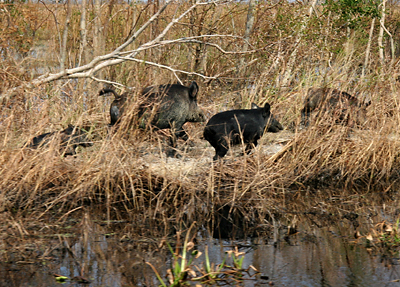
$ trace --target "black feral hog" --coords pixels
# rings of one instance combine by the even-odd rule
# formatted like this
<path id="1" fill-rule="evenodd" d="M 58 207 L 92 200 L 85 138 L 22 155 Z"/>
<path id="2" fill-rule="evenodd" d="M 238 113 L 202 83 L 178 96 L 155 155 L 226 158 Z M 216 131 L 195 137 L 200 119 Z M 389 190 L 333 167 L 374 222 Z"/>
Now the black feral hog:
<path id="1" fill-rule="evenodd" d="M 177 138 L 181 138 L 184 140 L 188 140 L 188 136 L 182 126 L 187 122 L 203 122 L 205 118 L 203 111 L 197 106 L 197 95 L 199 88 L 196 82 L 193 81 L 188 87 L 178 84 L 171 84 L 147 87 L 141 92 L 145 99 L 139 108 L 140 126 L 142 128 L 146 128 L 149 124 L 158 129 L 171 129 L 170 144 L 172 148 L 168 153 L 168 156 L 175 156 L 176 152 L 175 149 L 177 145 Z"/>
<path id="2" fill-rule="evenodd" d="M 317 117 L 322 115 L 327 112 L 334 117 L 335 122 L 351 126 L 364 124 L 367 119 L 366 112 L 366 108 L 370 103 L 363 103 L 353 96 L 345 92 L 330 88 L 310 88 L 307 93 L 303 108 L 301 111 L 301 124 L 308 127 L 310 120 L 310 116 L 313 111 L 318 110 Z"/>
<path id="3" fill-rule="evenodd" d="M 60 152 L 65 156 L 70 155 L 75 155 L 77 146 L 89 147 L 93 145 L 93 143 L 89 141 L 87 136 L 88 132 L 83 129 L 73 125 L 69 125 L 67 128 L 61 131 L 45 133 L 35 137 L 31 140 L 27 146 L 29 148 L 37 148 L 49 145 L 52 140 L 58 140 L 57 144 L 58 144 L 60 148 Z"/>
<path id="4" fill-rule="evenodd" d="M 108 93 L 113 93 L 115 98 L 113 102 L 111 103 L 110 108 L 110 118 L 111 120 L 109 126 L 113 126 L 119 122 L 124 111 L 125 105 L 127 98 L 128 93 L 126 92 L 121 94 L 121 95 L 116 92 L 112 89 L 110 89 L 104 88 L 106 89 L 102 89 L 99 93 L 100 96 L 104 95 Z"/>
<path id="5" fill-rule="evenodd" d="M 257 142 L 261 137 L 266 129 L 267 131 L 276 133 L 283 129 L 282 125 L 274 118 L 270 111 L 270 106 L 267 102 L 264 107 L 259 107 L 252 103 L 252 109 L 241 109 L 222 112 L 215 115 L 209 120 L 204 130 L 204 137 L 215 149 L 216 153 L 213 160 L 224 157 L 229 150 L 229 146 L 239 144 L 243 141 L 246 145 L 246 152 L 249 153 L 254 146 L 257 146 Z"/>

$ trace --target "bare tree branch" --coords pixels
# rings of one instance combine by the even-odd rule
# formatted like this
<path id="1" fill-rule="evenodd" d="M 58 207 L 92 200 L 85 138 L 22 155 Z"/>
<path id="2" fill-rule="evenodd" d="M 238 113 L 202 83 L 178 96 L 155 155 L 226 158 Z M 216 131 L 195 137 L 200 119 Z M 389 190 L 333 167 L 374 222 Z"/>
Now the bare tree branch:
<path id="1" fill-rule="evenodd" d="M 152 62 L 139 59 L 135 58 L 125 57 L 120 57 L 120 59 L 138 62 L 139 63 L 146 63 L 144 64 L 155 66 L 160 68 L 169 70 L 175 74 L 177 72 L 189 75 L 196 75 L 203 78 L 204 79 L 208 79 L 208 80 L 212 79 L 216 79 L 216 77 L 205 76 L 205 75 L 199 73 L 193 72 L 188 72 L 183 70 L 175 69 L 169 66 Z M 181 80 L 177 77 L 179 81 Z"/>
<path id="2" fill-rule="evenodd" d="M 56 16 L 54 12 L 50 9 L 48 7 L 45 3 L 44 1 L 40 0 L 37 1 L 39 2 L 44 5 L 44 6 L 53 16 L 56 28 L 58 34 L 60 50 L 61 52 L 61 36 L 58 25 L 58 21 Z"/>
<path id="3" fill-rule="evenodd" d="M 95 72 L 105 67 L 118 64 L 123 62 L 125 60 L 109 60 L 116 56 L 121 51 L 134 41 L 166 8 L 173 0 L 167 0 L 164 6 L 156 13 L 135 33 L 124 43 L 112 52 L 108 54 L 96 57 L 89 63 L 85 65 L 78 67 L 70 69 L 66 69 L 54 74 L 47 73 L 33 80 L 22 85 L 8 90 L 3 93 L 0 97 L 0 102 L 6 101 L 15 95 L 17 92 L 26 88 L 33 88 L 40 85 L 57 80 L 61 79 L 82 78 L 92 78 Z"/>
<path id="4" fill-rule="evenodd" d="M 127 87 L 127 86 L 124 85 L 117 82 L 105 80 L 104 79 L 100 79 L 96 77 L 93 76 L 89 78 L 97 82 L 106 84 L 116 86 L 118 86 L 122 88 L 127 88 Z M 133 89 L 133 87 L 129 87 L 128 86 L 129 89 Z"/>
<path id="5" fill-rule="evenodd" d="M 96 57 L 89 63 L 78 67 L 62 70 L 56 73 L 49 73 L 42 75 L 35 79 L 22 85 L 5 91 L 0 97 L 0 102 L 10 99 L 17 92 L 26 88 L 33 88 L 40 85 L 57 80 L 63 79 L 82 78 L 90 78 L 100 82 L 110 82 L 94 77 L 95 73 L 106 67 L 116 65 L 128 61 L 144 62 L 136 57 L 139 52 L 162 45 L 177 43 L 198 43 L 199 41 L 194 37 L 171 40 L 162 40 L 171 28 L 185 17 L 191 11 L 197 6 L 206 5 L 213 5 L 231 2 L 223 0 L 204 2 L 197 1 L 191 6 L 179 15 L 171 20 L 165 28 L 155 39 L 143 44 L 136 49 L 128 51 L 123 51 L 141 35 L 145 29 L 159 17 L 173 0 L 167 0 L 161 8 L 145 23 L 122 44 L 110 53 Z M 216 77 L 208 77 L 198 73 L 190 72 L 174 69 L 165 65 L 150 62 L 146 62 L 147 64 L 170 70 L 179 79 L 176 73 L 182 73 L 200 76 L 205 79 L 213 79 Z M 207 43 L 223 53 L 228 54 L 234 53 L 225 50 L 217 44 Z M 206 37 L 238 37 L 231 35 L 204 35 L 197 38 Z M 241 53 L 252 53 L 254 50 Z"/>
<path id="6" fill-rule="evenodd" d="M 206 38 L 206 37 L 210 38 L 215 37 L 220 38 L 224 38 L 224 37 L 244 40 L 243 37 L 234 35 L 218 35 L 214 34 L 212 35 L 206 35 L 187 37 L 177 39 L 160 41 L 150 46 L 151 45 L 142 46 L 134 50 L 119 53 L 119 56 L 124 57 L 128 57 L 134 52 L 140 52 L 145 50 L 167 45 L 171 44 L 186 43 L 190 43 L 203 44 L 214 47 L 224 54 L 251 54 L 263 50 L 271 44 L 266 45 L 266 46 L 259 49 L 256 49 L 244 51 L 226 51 L 220 46 L 214 43 L 206 42 L 195 39 Z M 128 56 L 123 55 L 128 54 Z"/>

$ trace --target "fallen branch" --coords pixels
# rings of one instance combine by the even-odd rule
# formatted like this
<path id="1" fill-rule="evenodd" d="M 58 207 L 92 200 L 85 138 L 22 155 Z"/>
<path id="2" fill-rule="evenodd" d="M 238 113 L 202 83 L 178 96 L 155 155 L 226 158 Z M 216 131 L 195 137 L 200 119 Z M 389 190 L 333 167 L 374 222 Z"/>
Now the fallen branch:
<path id="1" fill-rule="evenodd" d="M 189 37 L 172 40 L 162 40 L 172 27 L 188 15 L 189 12 L 201 5 L 214 5 L 218 3 L 226 3 L 230 1 L 219 1 L 203 2 L 197 1 L 191 6 L 179 15 L 173 18 L 169 24 L 165 28 L 155 39 L 141 45 L 136 49 L 128 51 L 124 51 L 130 44 L 134 42 L 142 32 L 161 15 L 167 7 L 174 0 L 167 0 L 157 13 L 156 13 L 121 45 L 110 53 L 96 57 L 88 64 L 73 68 L 63 70 L 56 73 L 49 73 L 42 75 L 31 81 L 5 91 L 0 97 L 0 102 L 8 101 L 11 98 L 26 89 L 33 89 L 43 84 L 58 80 L 64 79 L 88 78 L 99 82 L 110 83 L 109 81 L 99 79 L 95 77 L 96 72 L 100 71 L 101 69 L 128 61 L 143 62 L 147 64 L 170 70 L 180 82 L 177 72 L 181 73 L 198 76 L 208 80 L 216 79 L 216 77 L 210 77 L 199 73 L 191 72 L 175 69 L 165 65 L 146 61 L 136 58 L 138 54 L 142 51 L 159 46 L 177 43 L 201 43 L 197 38 L 209 37 L 207 38 L 218 37 L 225 37 L 240 38 L 242 37 L 231 35 L 205 35 L 194 37 Z M 205 43 L 212 46 L 224 54 L 245 54 L 257 52 L 254 50 L 243 52 L 234 52 L 226 51 L 218 45 L 213 43 Z M 111 84 L 117 84 L 113 82 Z"/>
<path id="2" fill-rule="evenodd" d="M 113 60 L 119 53 L 137 39 L 138 36 L 152 23 L 158 18 L 172 1 L 173 0 L 167 0 L 163 6 L 137 31 L 124 43 L 112 52 L 108 54 L 96 57 L 88 64 L 78 67 L 70 69 L 66 69 L 57 73 L 51 74 L 47 73 L 29 82 L 27 82 L 17 87 L 12 88 L 4 92 L 0 97 L 0 102 L 8 101 L 12 97 L 27 88 L 31 89 L 46 83 L 61 79 L 84 78 L 92 78 L 96 72 L 105 67 L 121 63 L 125 60 Z M 157 37 L 153 42 L 160 38 Z"/>

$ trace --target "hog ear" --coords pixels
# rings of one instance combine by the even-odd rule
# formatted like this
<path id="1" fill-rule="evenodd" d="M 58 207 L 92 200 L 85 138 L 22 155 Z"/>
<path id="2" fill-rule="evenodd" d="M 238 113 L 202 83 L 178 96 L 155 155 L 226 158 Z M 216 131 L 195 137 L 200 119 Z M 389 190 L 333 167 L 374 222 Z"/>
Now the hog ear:
<path id="1" fill-rule="evenodd" d="M 251 104 L 251 109 L 256 109 L 261 108 L 259 106 L 254 103 Z"/>
<path id="2" fill-rule="evenodd" d="M 266 115 L 269 115 L 270 113 L 270 107 L 269 103 L 266 103 L 264 107 L 264 111 Z"/>
<path id="3" fill-rule="evenodd" d="M 196 98 L 199 88 L 196 82 L 194 81 L 193 80 L 189 87 L 189 96 L 192 98 L 196 99 Z"/>

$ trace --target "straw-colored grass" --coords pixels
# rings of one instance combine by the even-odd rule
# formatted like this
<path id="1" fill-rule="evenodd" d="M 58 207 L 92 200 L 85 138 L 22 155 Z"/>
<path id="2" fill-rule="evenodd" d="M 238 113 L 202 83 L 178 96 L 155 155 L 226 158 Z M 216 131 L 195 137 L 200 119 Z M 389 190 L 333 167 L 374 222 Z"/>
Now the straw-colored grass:
<path id="1" fill-rule="evenodd" d="M 146 222 L 165 228 L 171 224 L 182 224 L 202 218 L 205 223 L 212 222 L 215 214 L 226 205 L 231 211 L 240 210 L 246 223 L 263 224 L 276 214 L 288 209 L 305 211 L 317 203 L 339 195 L 344 200 L 354 196 L 382 193 L 390 194 L 398 192 L 400 146 L 398 106 L 398 84 L 393 78 L 397 68 L 379 67 L 377 53 L 372 53 L 371 70 L 362 80 L 356 68 L 359 62 L 363 62 L 365 44 L 352 37 L 347 40 L 353 44 L 352 54 L 331 52 L 343 43 L 343 31 L 317 23 L 310 22 L 309 35 L 320 32 L 323 36 L 300 43 L 290 87 L 279 87 L 279 78 L 284 72 L 294 43 L 291 37 L 292 29 L 286 20 L 276 17 L 277 13 L 296 19 L 300 16 L 298 9 L 284 3 L 276 9 L 263 11 L 260 3 L 256 25 L 250 42 L 258 52 L 245 58 L 245 62 L 256 56 L 260 59 L 241 75 L 225 71 L 237 64 L 237 56 L 221 55 L 215 49 L 209 49 L 201 72 L 209 75 L 222 74 L 220 81 L 206 81 L 196 77 L 200 87 L 198 102 L 208 118 L 220 111 L 240 107 L 250 107 L 251 101 L 261 105 L 267 102 L 271 103 L 273 113 L 287 129 L 279 134 L 266 134 L 259 145 L 249 156 L 239 156 L 242 147 L 233 147 L 223 161 L 211 162 L 215 150 L 201 137 L 205 123 L 189 123 L 185 125 L 194 145 L 178 141 L 180 158 L 166 158 L 166 131 L 146 131 L 138 129 L 135 123 L 140 88 L 153 84 L 160 84 L 176 81 L 168 71 L 139 64 L 129 63 L 105 69 L 103 76 L 135 88 L 129 111 L 119 131 L 106 128 L 109 121 L 108 108 L 112 98 L 97 97 L 99 84 L 86 80 L 58 82 L 28 90 L 17 95 L 0 107 L 0 210 L 13 212 L 36 219 L 55 213 L 58 220 L 69 218 L 87 207 L 101 208 L 108 219 L 126 217 L 137 219 L 137 227 Z M 372 104 L 367 108 L 369 119 L 363 128 L 352 128 L 334 124 L 329 116 L 304 130 L 297 129 L 300 119 L 300 112 L 307 88 L 325 86 L 342 89 L 360 98 L 366 97 Z M 3 90 L 30 79 L 20 69 L 31 69 L 31 77 L 43 70 L 55 68 L 51 49 L 57 46 L 57 39 L 52 36 L 51 17 L 46 20 L 32 41 L 48 41 L 48 58 L 34 59 L 27 57 L 25 65 L 12 57 L 0 60 L 0 77 Z M 95 145 L 89 148 L 79 148 L 77 157 L 62 157 L 54 145 L 41 149 L 31 150 L 24 147 L 24 143 L 41 133 L 64 129 L 68 124 L 92 126 L 91 136 Z M 195 11 L 192 21 L 203 19 L 207 29 L 214 29 L 216 34 L 242 33 L 247 11 L 243 5 L 233 5 Z M 163 47 L 146 56 L 167 65 L 189 70 L 194 68 L 194 46 Z M 126 38 L 132 26 L 119 18 L 108 25 L 109 33 L 119 33 Z M 183 25 L 171 32 L 173 38 L 191 33 L 187 29 L 200 29 L 198 22 L 188 28 Z M 241 42 L 221 39 L 216 41 L 228 50 L 240 50 Z M 121 39 L 110 37 L 106 44 L 106 51 L 116 47 Z M 79 21 L 77 17 L 71 24 L 76 41 Z M 159 30 L 173 14 L 172 7 L 164 20 L 158 22 Z M 139 6 L 130 6 L 127 11 L 139 16 Z M 150 32 L 137 39 L 141 43 L 152 37 Z M 146 10 L 140 19 L 139 24 L 149 17 Z M 282 57 L 275 68 L 271 68 L 278 57 Z M 389 31 L 394 20 L 389 17 L 388 26 Z M 29 21 L 29 18 L 15 18 L 15 21 Z M 71 56 L 75 48 L 71 44 L 69 48 Z M 62 20 L 63 12 L 57 10 L 58 15 Z M 31 15 L 30 9 L 20 11 Z M 11 53 L 11 45 L 4 48 Z M 272 48 L 264 49 L 270 43 Z M 373 47 L 377 46 L 375 37 Z"/>

